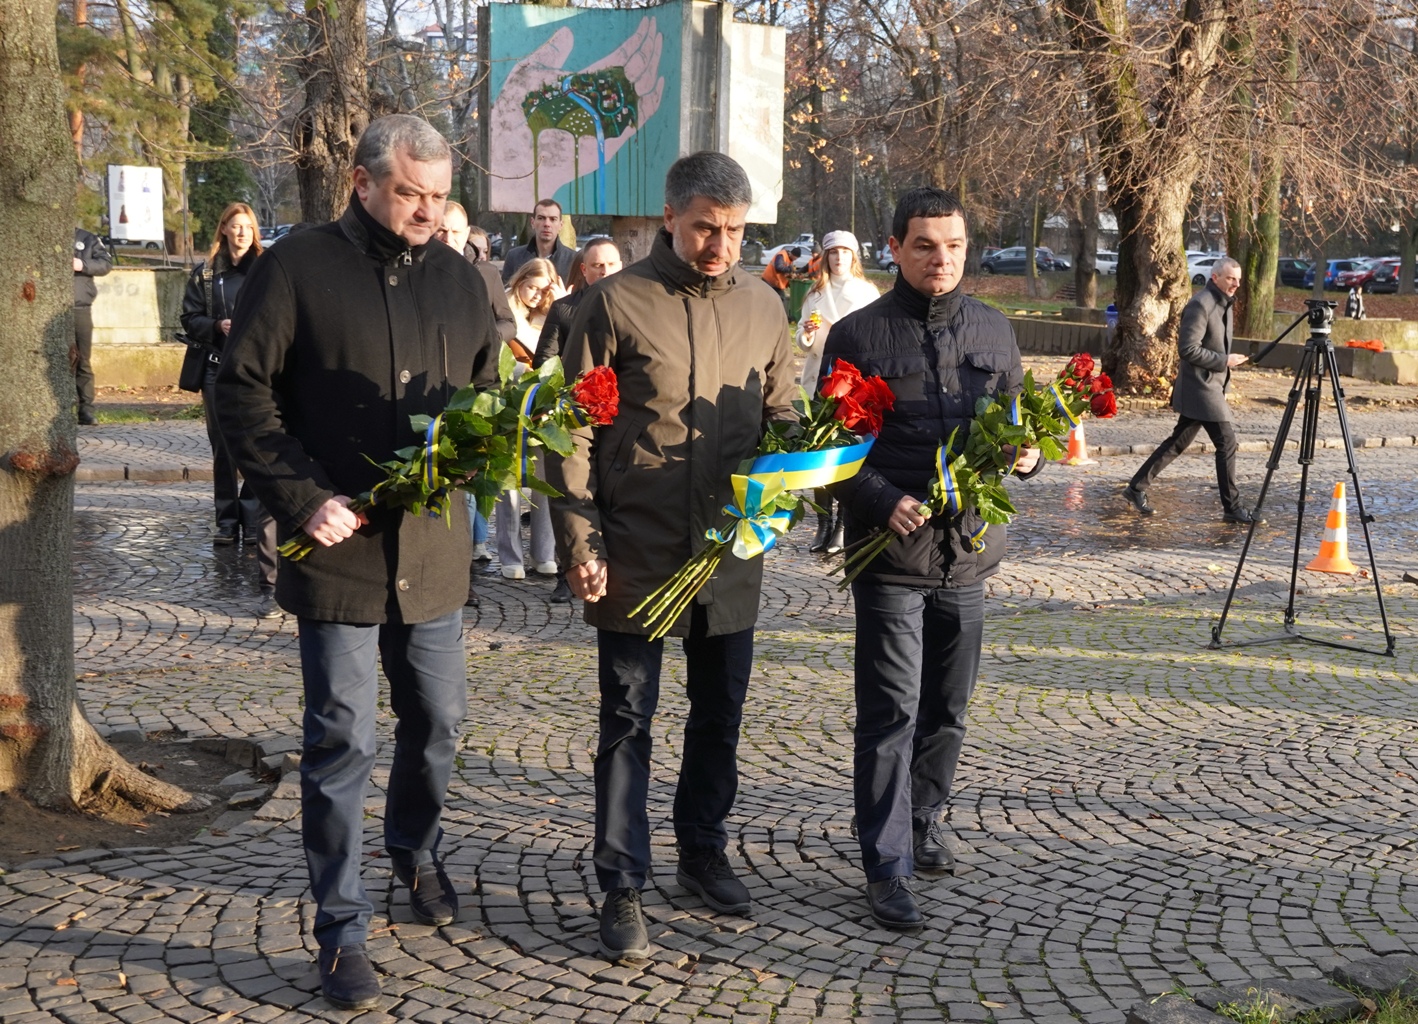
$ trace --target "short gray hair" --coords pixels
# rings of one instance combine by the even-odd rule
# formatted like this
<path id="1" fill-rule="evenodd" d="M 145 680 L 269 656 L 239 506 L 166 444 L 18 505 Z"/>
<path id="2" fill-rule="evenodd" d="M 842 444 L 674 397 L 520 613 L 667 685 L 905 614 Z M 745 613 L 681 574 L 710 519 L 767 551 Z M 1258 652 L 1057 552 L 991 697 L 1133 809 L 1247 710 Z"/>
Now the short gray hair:
<path id="1" fill-rule="evenodd" d="M 668 171 L 665 184 L 665 201 L 676 214 L 686 209 L 695 197 L 703 197 L 720 207 L 744 207 L 752 205 L 752 188 L 747 174 L 739 163 L 726 155 L 710 151 L 703 151 L 678 159 Z"/>
<path id="2" fill-rule="evenodd" d="M 451 149 L 448 143 L 436 129 L 423 119 L 408 114 L 391 114 L 372 121 L 361 135 L 354 156 L 354 166 L 363 166 L 376 183 L 383 181 L 391 173 L 395 154 L 401 151 L 414 160 L 421 162 L 451 160 Z"/>
<path id="3" fill-rule="evenodd" d="M 1233 268 L 1240 269 L 1241 265 L 1238 261 L 1230 257 L 1223 257 L 1215 261 L 1212 267 L 1212 275 L 1214 276 L 1229 270 Z"/>

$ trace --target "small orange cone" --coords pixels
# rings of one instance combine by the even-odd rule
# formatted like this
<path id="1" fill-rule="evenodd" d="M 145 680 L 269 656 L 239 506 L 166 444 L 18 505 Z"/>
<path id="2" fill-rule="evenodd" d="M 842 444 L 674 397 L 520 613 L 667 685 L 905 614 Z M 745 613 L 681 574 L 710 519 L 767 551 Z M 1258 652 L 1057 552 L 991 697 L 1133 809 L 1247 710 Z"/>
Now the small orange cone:
<path id="1" fill-rule="evenodd" d="M 1347 552 L 1346 501 L 1344 482 L 1335 484 L 1331 506 L 1327 518 L 1325 531 L 1318 556 L 1305 567 L 1309 570 L 1347 574 L 1357 573 L 1357 567 L 1349 560 Z"/>
<path id="2" fill-rule="evenodd" d="M 1068 465 L 1090 465 L 1097 464 L 1095 460 L 1089 457 L 1083 422 L 1082 419 L 1070 432 L 1067 453 L 1064 463 Z"/>

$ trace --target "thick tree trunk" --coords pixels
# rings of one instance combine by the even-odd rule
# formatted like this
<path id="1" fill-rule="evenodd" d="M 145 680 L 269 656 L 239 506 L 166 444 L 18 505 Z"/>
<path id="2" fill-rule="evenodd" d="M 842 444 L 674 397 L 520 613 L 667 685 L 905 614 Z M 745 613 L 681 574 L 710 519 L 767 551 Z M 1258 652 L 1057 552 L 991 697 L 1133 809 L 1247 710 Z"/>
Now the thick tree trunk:
<path id="1" fill-rule="evenodd" d="M 356 0 L 334 0 L 329 4 L 310 4 L 307 9 L 308 39 L 301 72 L 306 84 L 305 105 L 296 118 L 294 138 L 302 220 L 319 223 L 336 219 L 345 210 L 351 190 L 350 178 L 357 141 L 370 119 L 366 66 L 367 46 L 364 5 Z"/>
<path id="2" fill-rule="evenodd" d="M 83 156 L 83 140 L 85 128 L 85 115 L 81 106 L 76 103 L 68 113 L 69 129 L 75 151 L 76 165 L 82 168 Z M 89 24 L 87 0 L 74 0 L 74 23 L 77 28 L 87 28 Z M 75 69 L 75 77 L 80 90 L 82 92 L 86 75 L 87 65 L 82 63 Z"/>
<path id="3" fill-rule="evenodd" d="M 69 359 L 73 336 L 71 259 L 75 171 L 57 55 L 53 9 L 19 0 L 0 0 L 0 201 L 0 366 L 0 507 L 0 583 L 0 791 L 22 791 L 42 805 L 100 810 L 119 798 L 153 808 L 194 809 L 208 802 L 144 775 L 103 744 L 78 710 L 74 675 L 71 578 L 73 472 L 77 464 L 74 415 L 75 386 Z"/>
<path id="4" fill-rule="evenodd" d="M 1098 208 L 1097 193 L 1091 176 L 1087 174 L 1076 210 L 1070 217 L 1069 229 L 1074 258 L 1075 305 L 1084 308 L 1097 308 L 1097 265 Z"/>

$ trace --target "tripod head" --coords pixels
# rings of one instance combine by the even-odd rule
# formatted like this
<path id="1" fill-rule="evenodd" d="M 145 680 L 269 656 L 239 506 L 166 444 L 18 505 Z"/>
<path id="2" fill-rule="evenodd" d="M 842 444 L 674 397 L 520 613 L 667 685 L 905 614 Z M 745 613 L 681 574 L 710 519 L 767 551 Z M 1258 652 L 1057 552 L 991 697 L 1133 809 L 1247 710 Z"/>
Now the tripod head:
<path id="1" fill-rule="evenodd" d="M 1315 299 L 1306 299 L 1305 304 L 1307 308 L 1306 316 L 1312 336 L 1317 335 L 1330 335 L 1337 303 L 1329 300 Z"/>

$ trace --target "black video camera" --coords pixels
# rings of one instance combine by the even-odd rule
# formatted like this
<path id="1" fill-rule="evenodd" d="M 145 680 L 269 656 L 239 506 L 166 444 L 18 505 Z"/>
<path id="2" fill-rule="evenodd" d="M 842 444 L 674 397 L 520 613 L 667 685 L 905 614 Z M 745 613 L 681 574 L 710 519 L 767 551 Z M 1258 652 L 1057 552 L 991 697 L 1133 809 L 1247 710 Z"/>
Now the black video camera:
<path id="1" fill-rule="evenodd" d="M 1305 303 L 1307 310 L 1307 317 L 1309 326 L 1312 332 L 1329 333 L 1333 322 L 1337 303 L 1333 301 L 1320 299 L 1306 299 Z"/>

